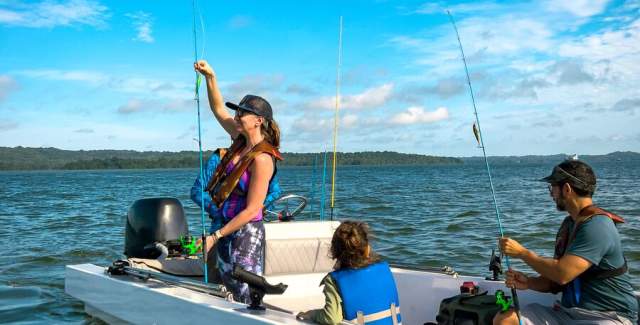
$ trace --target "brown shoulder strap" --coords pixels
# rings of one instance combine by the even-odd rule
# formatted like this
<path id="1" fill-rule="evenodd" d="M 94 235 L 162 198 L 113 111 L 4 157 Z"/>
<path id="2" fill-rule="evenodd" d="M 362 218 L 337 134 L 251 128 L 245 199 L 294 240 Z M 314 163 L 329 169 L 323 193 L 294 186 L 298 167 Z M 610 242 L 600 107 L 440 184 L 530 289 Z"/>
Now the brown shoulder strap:
<path id="1" fill-rule="evenodd" d="M 242 175 L 251 164 L 257 155 L 262 153 L 266 153 L 272 156 L 276 159 L 281 160 L 281 156 L 278 150 L 266 141 L 262 141 L 243 157 L 241 159 L 230 174 L 220 178 L 216 184 L 213 187 L 211 194 L 213 202 L 219 207 L 221 207 L 223 203 L 233 191 L 236 187 Z"/>
<path id="2" fill-rule="evenodd" d="M 568 224 L 566 225 L 567 218 L 563 223 L 557 237 L 556 242 L 556 258 L 563 256 L 573 240 L 575 239 L 577 232 L 579 226 L 594 216 L 601 215 L 608 217 L 615 223 L 624 223 L 624 219 L 617 215 L 594 205 L 590 205 L 582 209 L 579 214 L 580 219 L 576 221 L 573 229 L 569 229 Z M 559 245 L 561 241 L 565 241 L 563 245 Z M 560 232 L 562 232 L 562 237 L 560 233 Z"/>
<path id="3" fill-rule="evenodd" d="M 219 149 L 221 160 L 206 187 L 205 190 L 210 193 L 215 190 L 216 185 L 220 182 L 221 179 L 225 177 L 226 171 L 226 167 L 236 154 L 240 152 L 244 146 L 245 141 L 243 136 L 239 136 L 232 144 L 228 150 L 224 149 Z"/>
<path id="4" fill-rule="evenodd" d="M 568 246 L 569 237 L 571 233 L 571 226 L 572 220 L 570 216 L 567 216 L 563 221 L 560 227 L 556 236 L 555 248 L 554 253 L 554 259 L 558 259 L 563 256 Z"/>
<path id="5" fill-rule="evenodd" d="M 590 216 L 591 217 L 595 215 L 603 215 L 608 217 L 614 221 L 614 223 L 623 223 L 625 222 L 623 218 L 613 213 L 603 209 L 594 205 L 590 205 L 582 209 L 579 214 L 582 217 L 587 217 L 583 220 L 587 220 Z"/>

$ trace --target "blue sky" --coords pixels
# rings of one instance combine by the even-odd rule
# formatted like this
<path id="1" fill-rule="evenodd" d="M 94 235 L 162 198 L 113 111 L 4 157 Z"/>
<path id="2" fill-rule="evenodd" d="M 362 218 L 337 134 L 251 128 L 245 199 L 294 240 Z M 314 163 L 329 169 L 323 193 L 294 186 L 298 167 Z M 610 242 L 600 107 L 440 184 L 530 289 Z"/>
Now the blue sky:
<path id="1" fill-rule="evenodd" d="M 238 102 L 245 93 L 261 95 L 271 102 L 282 131 L 283 152 L 317 152 L 331 147 L 340 15 L 344 16 L 341 103 L 338 151 L 383 150 L 453 156 L 480 156 L 471 129 L 474 119 L 456 39 L 444 10 L 450 9 L 456 19 L 468 61 L 488 155 L 515 155 L 563 153 L 598 154 L 621 150 L 640 151 L 640 5 L 640 1 L 577 1 L 488 2 L 352 1 L 279 2 L 273 1 L 198 1 L 204 31 L 198 26 L 198 51 L 216 70 L 225 100 Z M 38 1 L 0 0 L 0 146 L 54 147 L 68 149 L 197 150 L 196 108 L 193 99 L 193 61 L 192 10 L 191 1 L 110 1 L 64 0 Z M 203 147 L 209 149 L 229 145 L 228 138 L 215 121 L 203 97 Z"/>

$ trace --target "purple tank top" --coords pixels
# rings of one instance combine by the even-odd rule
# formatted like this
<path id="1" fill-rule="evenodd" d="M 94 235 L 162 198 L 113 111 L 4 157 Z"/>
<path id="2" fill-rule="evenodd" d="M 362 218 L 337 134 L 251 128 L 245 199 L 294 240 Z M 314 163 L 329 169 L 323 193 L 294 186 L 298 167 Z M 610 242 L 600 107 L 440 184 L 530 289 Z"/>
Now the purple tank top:
<path id="1" fill-rule="evenodd" d="M 243 210 L 246 208 L 247 202 L 247 197 L 246 193 L 248 193 L 251 176 L 251 174 L 248 167 L 241 176 L 236 188 L 223 203 L 222 210 L 222 214 L 226 222 L 232 219 Z M 256 216 L 251 220 L 252 222 L 261 221 L 263 217 L 262 210 L 260 210 Z M 233 170 L 235 166 L 232 160 L 227 166 L 226 173 L 228 176 Z M 236 190 L 239 190 L 246 195 L 237 194 Z"/>

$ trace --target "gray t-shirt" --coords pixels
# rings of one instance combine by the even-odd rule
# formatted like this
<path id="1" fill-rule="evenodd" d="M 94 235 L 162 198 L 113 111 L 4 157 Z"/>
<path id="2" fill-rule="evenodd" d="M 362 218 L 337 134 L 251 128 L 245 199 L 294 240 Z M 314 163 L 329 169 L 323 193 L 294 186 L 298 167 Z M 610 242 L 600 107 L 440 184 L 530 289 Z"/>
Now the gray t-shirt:
<path id="1" fill-rule="evenodd" d="M 638 312 L 638 304 L 633 292 L 633 289 L 628 272 L 622 275 L 604 279 L 583 280 L 578 278 L 566 286 L 562 298 L 562 305 L 566 307 L 578 307 L 590 310 L 605 311 L 614 311 L 620 315 L 628 318 L 633 322 L 637 322 Z M 619 268 L 625 263 L 619 234 L 613 221 L 605 216 L 594 216 L 580 225 L 577 230 L 575 238 L 571 243 L 566 253 L 584 258 L 593 264 L 592 268 L 596 266 L 604 270 Z M 579 286 L 580 298 L 576 302 L 575 286 Z M 574 228 L 572 223 L 569 228 Z"/>

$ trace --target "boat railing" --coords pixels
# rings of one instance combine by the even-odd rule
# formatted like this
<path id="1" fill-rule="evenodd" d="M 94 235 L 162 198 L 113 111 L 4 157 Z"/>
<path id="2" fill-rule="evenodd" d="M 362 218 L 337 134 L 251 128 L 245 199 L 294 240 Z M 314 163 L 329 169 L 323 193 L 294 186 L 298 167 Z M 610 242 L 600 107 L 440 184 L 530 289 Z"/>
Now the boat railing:
<path id="1" fill-rule="evenodd" d="M 412 265 L 404 264 L 393 264 L 393 263 L 389 265 L 394 268 L 404 269 L 405 270 L 430 272 L 443 274 L 452 276 L 452 277 L 456 278 L 460 275 L 454 270 L 454 268 L 450 266 L 435 267 L 425 266 Z"/>

